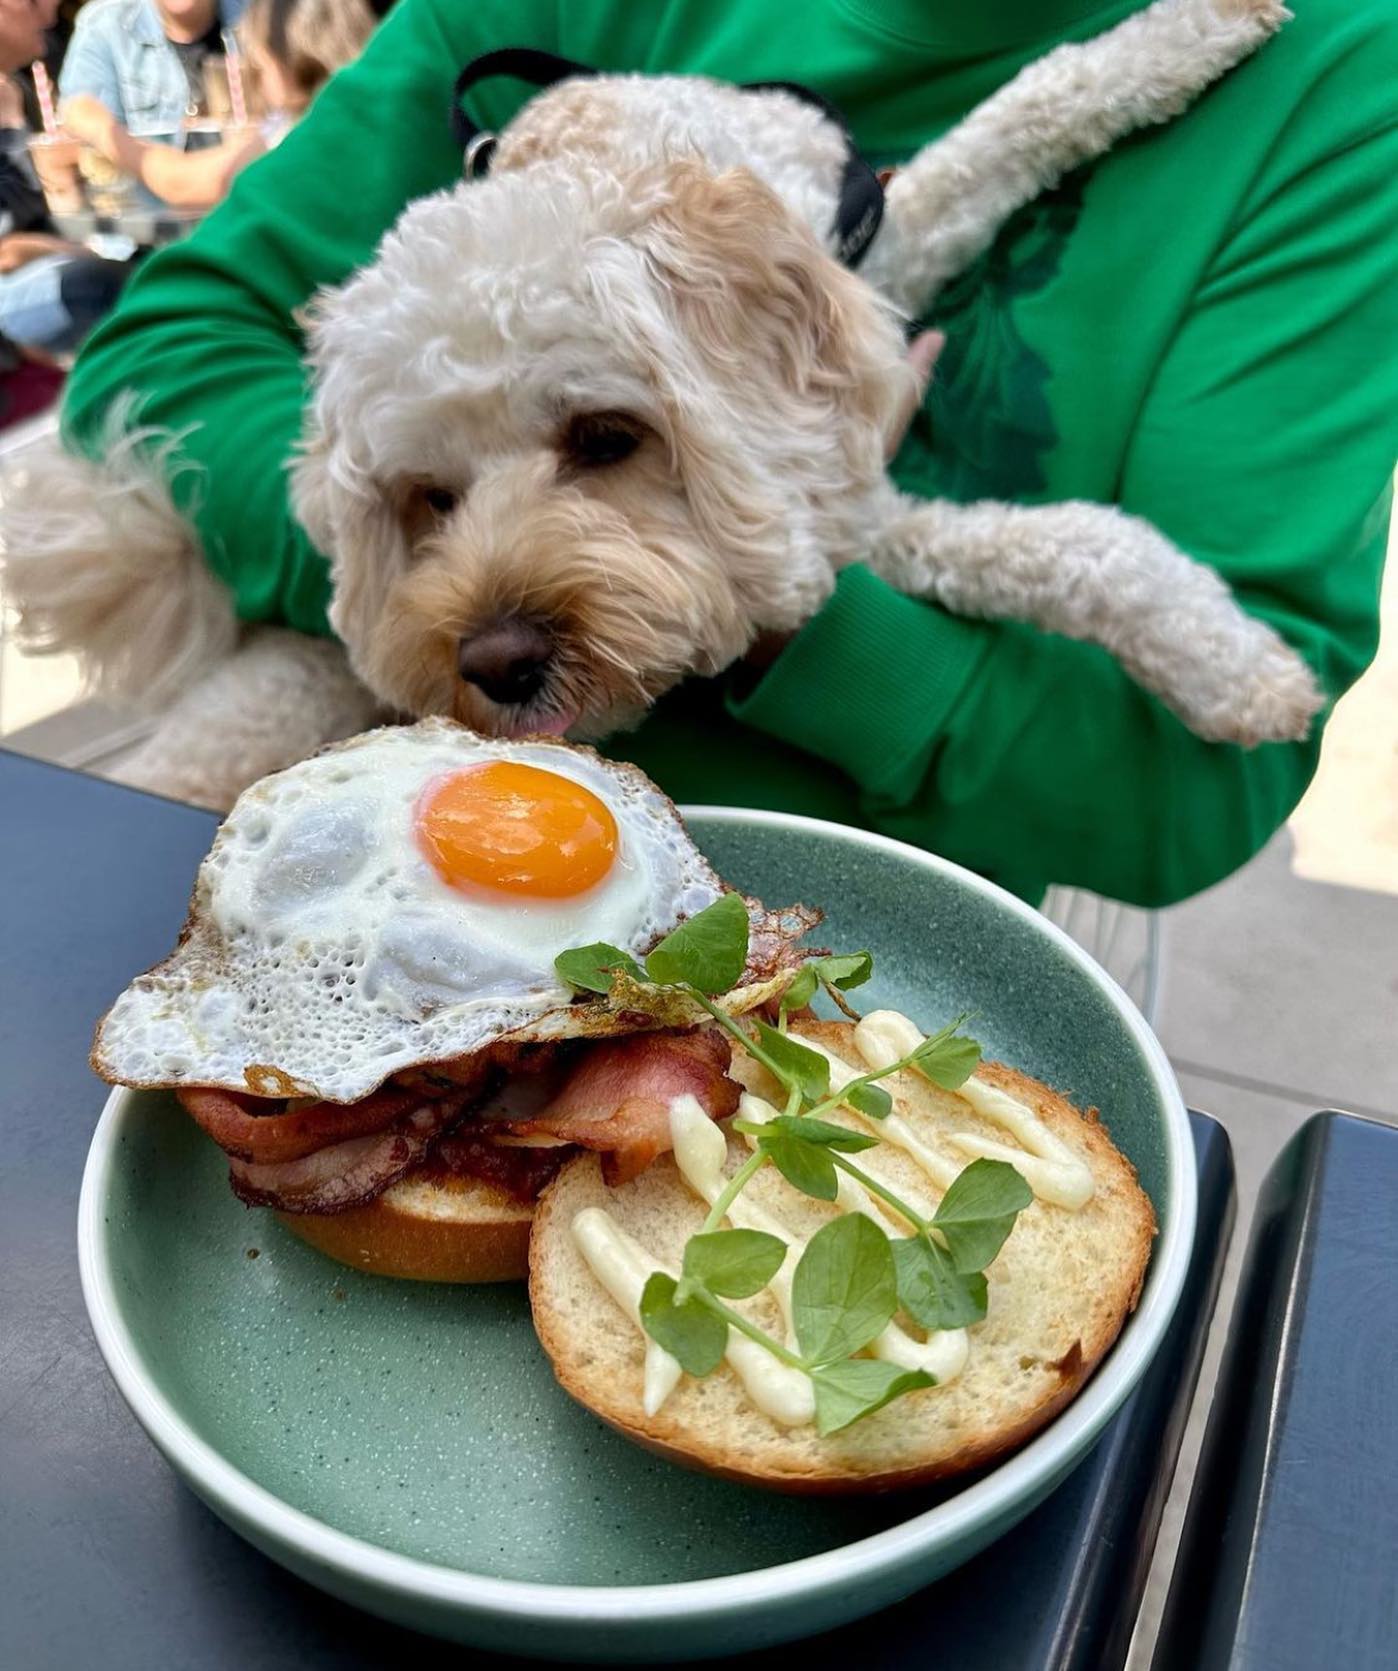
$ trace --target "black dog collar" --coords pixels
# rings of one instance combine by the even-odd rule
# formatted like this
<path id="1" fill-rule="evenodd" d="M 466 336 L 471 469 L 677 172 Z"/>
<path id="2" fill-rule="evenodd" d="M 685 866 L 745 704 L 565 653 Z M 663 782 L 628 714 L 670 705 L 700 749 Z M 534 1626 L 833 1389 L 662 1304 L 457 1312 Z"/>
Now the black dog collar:
<path id="1" fill-rule="evenodd" d="M 485 54 L 467 64 L 454 83 L 450 113 L 451 132 L 463 155 L 463 174 L 474 179 L 488 172 L 496 137 L 475 124 L 463 109 L 464 97 L 479 81 L 502 74 L 544 87 L 564 79 L 596 75 L 592 68 L 552 53 L 528 48 L 505 48 Z M 746 83 L 744 91 L 784 91 L 817 108 L 840 129 L 847 150 L 834 223 L 837 257 L 850 269 L 858 267 L 880 227 L 884 210 L 884 192 L 878 177 L 860 154 L 840 113 L 823 97 L 795 82 Z"/>

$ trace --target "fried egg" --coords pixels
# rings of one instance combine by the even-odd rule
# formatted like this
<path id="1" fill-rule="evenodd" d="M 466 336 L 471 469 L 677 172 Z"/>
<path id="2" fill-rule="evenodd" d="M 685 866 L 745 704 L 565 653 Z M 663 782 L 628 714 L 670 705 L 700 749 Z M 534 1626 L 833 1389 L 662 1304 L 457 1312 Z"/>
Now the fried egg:
<path id="1" fill-rule="evenodd" d="M 200 1084 L 353 1102 L 402 1069 L 469 1054 L 503 1036 L 562 1037 L 582 1022 L 552 964 L 563 950 L 603 940 L 639 956 L 664 933 L 717 898 L 724 885 L 694 845 L 671 802 L 637 769 L 560 742 L 488 740 L 443 719 L 369 732 L 253 785 L 237 800 L 200 870 L 186 930 L 174 955 L 124 992 L 100 1027 L 93 1063 L 105 1077 L 127 1085 Z"/>

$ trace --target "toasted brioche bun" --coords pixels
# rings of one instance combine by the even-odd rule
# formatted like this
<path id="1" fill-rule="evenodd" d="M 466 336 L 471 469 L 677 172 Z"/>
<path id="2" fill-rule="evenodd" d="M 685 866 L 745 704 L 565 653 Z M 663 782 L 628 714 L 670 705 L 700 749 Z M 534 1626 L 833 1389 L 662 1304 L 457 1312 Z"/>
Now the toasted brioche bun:
<path id="1" fill-rule="evenodd" d="M 946 1384 L 906 1395 L 841 1432 L 821 1439 L 813 1425 L 785 1429 L 752 1404 L 726 1362 L 703 1381 L 685 1376 L 656 1415 L 647 1416 L 642 1403 L 644 1336 L 590 1272 L 571 1235 L 572 1218 L 585 1207 L 604 1206 L 640 1243 L 678 1270 L 684 1243 L 700 1226 L 705 1210 L 668 1155 L 620 1190 L 605 1187 L 595 1155 L 582 1155 L 566 1164 L 541 1197 L 530 1246 L 530 1298 L 537 1332 L 564 1389 L 617 1430 L 671 1460 L 731 1479 L 799 1492 L 869 1491 L 926 1484 L 987 1464 L 1022 1443 L 1072 1399 L 1114 1340 L 1139 1295 L 1155 1230 L 1154 1213 L 1128 1162 L 1114 1149 L 1094 1110 L 1082 1115 L 1062 1096 L 1005 1066 L 985 1065 L 984 1078 L 1026 1104 L 1092 1168 L 1096 1192 L 1085 1207 L 1074 1212 L 1036 1201 L 1024 1211 L 989 1272 L 988 1317 L 969 1331 L 970 1356 L 960 1375 Z M 958 1130 L 1005 1140 L 1006 1133 L 979 1118 L 965 1101 L 907 1070 L 886 1082 L 898 1110 L 927 1142 L 954 1156 L 945 1138 Z M 748 1185 L 751 1197 L 804 1235 L 820 1227 L 836 1209 L 799 1194 L 768 1166 Z M 909 1157 L 887 1143 L 857 1156 L 905 1197 L 940 1198 L 930 1179 Z M 803 1022 L 793 1027 L 864 1072 L 847 1023 Z M 781 1339 L 780 1313 L 769 1293 L 737 1305 Z M 775 1090 L 762 1068 L 745 1058 L 732 1070 L 759 1094 Z M 750 1152 L 736 1133 L 729 1141 L 729 1174 Z"/>
<path id="2" fill-rule="evenodd" d="M 484 1182 L 466 1177 L 414 1177 L 411 1173 L 368 1204 L 335 1214 L 276 1214 L 287 1228 L 323 1253 L 355 1269 L 384 1276 L 437 1282 L 476 1283 L 521 1280 L 527 1275 L 529 1234 L 535 1210 Z"/>

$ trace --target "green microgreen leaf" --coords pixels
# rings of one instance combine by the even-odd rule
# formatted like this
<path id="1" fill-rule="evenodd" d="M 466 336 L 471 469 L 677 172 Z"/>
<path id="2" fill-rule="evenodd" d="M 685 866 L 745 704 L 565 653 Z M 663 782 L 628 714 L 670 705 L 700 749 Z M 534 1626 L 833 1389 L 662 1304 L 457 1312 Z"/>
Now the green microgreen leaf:
<path id="1" fill-rule="evenodd" d="M 728 1339 L 727 1325 L 698 1299 L 691 1299 L 681 1304 L 675 1304 L 676 1281 L 666 1273 L 654 1272 L 648 1279 L 642 1293 L 640 1308 L 641 1320 L 647 1334 L 674 1357 L 689 1374 L 700 1377 L 710 1374 L 722 1359 Z"/>
<path id="2" fill-rule="evenodd" d="M 871 977 L 873 966 L 871 954 L 862 952 L 849 955 L 833 955 L 811 960 L 801 967 L 783 995 L 780 1006 L 783 1013 L 801 1009 L 810 1003 L 820 985 L 847 991 L 866 982 Z"/>
<path id="3" fill-rule="evenodd" d="M 981 1048 L 978 1042 L 956 1032 L 966 1018 L 964 1014 L 924 1040 L 912 1057 L 913 1064 L 926 1078 L 944 1089 L 956 1090 L 976 1071 L 981 1059 Z"/>
<path id="4" fill-rule="evenodd" d="M 879 1140 L 875 1137 L 858 1132 L 848 1127 L 809 1116 L 791 1116 L 781 1115 L 767 1123 L 763 1130 L 768 1131 L 776 1130 L 805 1141 L 848 1153 L 856 1153 L 868 1148 L 878 1146 Z"/>
<path id="5" fill-rule="evenodd" d="M 731 1326 L 813 1377 L 819 1432 L 834 1433 L 908 1392 L 936 1384 L 932 1376 L 891 1363 L 855 1357 L 882 1332 L 899 1308 L 929 1331 L 966 1326 L 985 1317 L 988 1289 L 982 1268 L 994 1259 L 1032 1193 L 1012 1166 L 983 1158 L 966 1167 L 943 1197 L 931 1227 L 847 1157 L 877 1144 L 878 1138 L 821 1117 L 843 1101 L 873 1120 L 889 1115 L 893 1099 L 872 1074 L 832 1094 L 828 1058 L 756 1017 L 741 1025 L 709 1000 L 737 983 L 746 961 L 749 919 L 741 896 L 728 894 L 668 935 L 647 958 L 644 972 L 622 951 L 601 943 L 566 953 L 556 962 L 561 976 L 584 990 L 636 997 L 669 993 L 677 1003 L 699 1003 L 781 1081 L 789 1094 L 786 1111 L 765 1122 L 735 1120 L 733 1128 L 755 1138 L 756 1151 L 733 1178 L 685 1250 L 682 1286 L 664 1272 L 653 1273 L 642 1292 L 641 1315 L 645 1331 L 695 1376 L 707 1375 L 721 1362 Z M 789 1248 L 780 1238 L 753 1230 L 717 1228 L 733 1198 L 766 1159 L 800 1192 L 824 1201 L 836 1200 L 842 1168 L 906 1216 L 920 1233 L 892 1240 L 867 1216 L 853 1212 L 834 1218 L 811 1238 L 792 1276 L 792 1315 L 801 1358 L 724 1302 L 754 1296 L 780 1273 Z M 912 1064 L 938 1085 L 955 1090 L 979 1065 L 980 1045 L 956 1033 L 964 1016 L 927 1039 L 897 1067 Z M 870 978 L 870 957 L 815 958 L 798 973 L 782 1001 L 782 1012 L 808 1004 L 820 984 L 843 991 Z"/>
<path id="6" fill-rule="evenodd" d="M 932 1221 L 945 1240 L 956 1271 L 965 1273 L 981 1271 L 993 1261 L 1014 1225 L 1016 1215 L 1033 1201 L 1032 1191 L 1019 1172 L 1009 1163 L 984 1158 L 973 1161 L 954 1179 L 938 1207 Z"/>
<path id="7" fill-rule="evenodd" d="M 808 1005 L 815 994 L 818 982 L 814 966 L 806 963 L 797 973 L 783 995 L 779 1006 L 782 1011 L 798 1010 Z"/>
<path id="8" fill-rule="evenodd" d="M 747 1298 L 757 1293 L 768 1284 L 780 1268 L 787 1253 L 787 1245 L 778 1237 L 751 1229 L 737 1228 L 694 1235 L 685 1245 L 683 1263 L 684 1276 L 716 1295 L 737 1299 Z"/>
<path id="9" fill-rule="evenodd" d="M 862 1083 L 849 1086 L 842 1099 L 860 1113 L 877 1120 L 886 1119 L 892 1109 L 892 1098 L 889 1092 L 880 1086 L 868 1083 Z"/>
<path id="10" fill-rule="evenodd" d="M 870 979 L 873 971 L 872 955 L 867 951 L 854 954 L 829 956 L 816 960 L 811 966 L 822 983 L 847 991 L 863 984 Z"/>
<path id="11" fill-rule="evenodd" d="M 769 1062 L 776 1069 L 786 1087 L 799 1089 L 804 1097 L 814 1102 L 823 1099 L 829 1091 L 830 1064 L 827 1058 L 760 1020 L 755 1020 L 756 1036 Z"/>
<path id="12" fill-rule="evenodd" d="M 862 1213 L 847 1213 L 824 1225 L 811 1239 L 794 1272 L 792 1284 L 793 1323 L 802 1354 L 808 1363 L 821 1364 L 849 1356 L 868 1344 L 889 1322 L 897 1306 L 896 1275 L 889 1238 Z"/>
<path id="13" fill-rule="evenodd" d="M 738 983 L 746 965 L 749 929 L 748 909 L 741 895 L 728 892 L 664 937 L 644 961 L 649 978 L 663 984 L 688 984 L 709 995 L 727 992 Z"/>
<path id="14" fill-rule="evenodd" d="M 903 1394 L 936 1385 L 935 1377 L 924 1371 L 906 1369 L 897 1364 L 877 1359 L 848 1358 L 810 1371 L 815 1391 L 817 1429 L 821 1436 L 832 1434 L 875 1412 Z"/>
<path id="15" fill-rule="evenodd" d="M 835 1201 L 838 1191 L 838 1178 L 834 1164 L 826 1148 L 806 1141 L 781 1130 L 771 1130 L 777 1122 L 773 1121 L 763 1126 L 760 1141 L 761 1151 L 768 1156 L 789 1183 L 802 1193 L 824 1201 Z"/>
<path id="16" fill-rule="evenodd" d="M 987 1309 L 987 1282 L 979 1272 L 965 1274 L 958 1272 L 949 1254 L 932 1239 L 921 1235 L 892 1241 L 899 1305 L 913 1320 L 928 1330 L 961 1328 L 983 1320 Z"/>
<path id="17" fill-rule="evenodd" d="M 642 969 L 628 953 L 603 941 L 562 952 L 555 960 L 554 966 L 560 977 L 572 987 L 605 995 L 611 991 L 613 971 L 620 969 L 633 979 L 644 979 Z"/>

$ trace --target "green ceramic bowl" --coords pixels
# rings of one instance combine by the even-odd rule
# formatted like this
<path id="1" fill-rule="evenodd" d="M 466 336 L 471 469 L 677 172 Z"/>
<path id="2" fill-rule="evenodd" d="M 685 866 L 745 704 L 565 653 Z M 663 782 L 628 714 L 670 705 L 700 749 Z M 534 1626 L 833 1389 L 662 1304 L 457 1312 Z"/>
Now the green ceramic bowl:
<path id="1" fill-rule="evenodd" d="M 876 979 L 860 996 L 932 1023 L 970 1009 L 987 1050 L 1099 1107 L 1153 1200 L 1161 1226 L 1141 1304 L 1081 1396 L 1029 1445 L 964 1488 L 831 1503 L 788 1498 L 682 1471 L 625 1442 L 558 1390 L 531 1328 L 523 1287 L 460 1288 L 402 1283 L 358 1275 L 325 1259 L 231 1196 L 219 1154 L 167 1095 L 115 1092 L 94 1135 L 80 1202 L 79 1246 L 84 1292 L 98 1341 L 118 1386 L 159 1449 L 212 1509 L 273 1559 L 334 1594 L 412 1627 L 495 1649 L 570 1659 L 669 1661 L 730 1652 L 814 1633 L 889 1604 L 962 1563 L 1028 1513 L 1082 1456 L 1139 1379 L 1161 1339 L 1182 1286 L 1195 1218 L 1195 1175 L 1185 1109 L 1161 1047 L 1115 983 L 1057 929 L 1001 890 L 938 858 L 857 830 L 759 812 L 704 808 L 688 815 L 695 838 L 728 880 L 775 903 L 803 899 L 826 909 L 825 944 L 875 953 Z"/>

